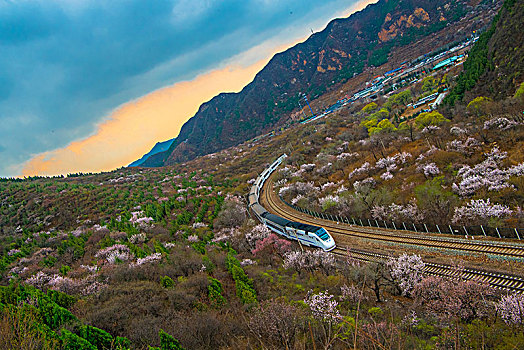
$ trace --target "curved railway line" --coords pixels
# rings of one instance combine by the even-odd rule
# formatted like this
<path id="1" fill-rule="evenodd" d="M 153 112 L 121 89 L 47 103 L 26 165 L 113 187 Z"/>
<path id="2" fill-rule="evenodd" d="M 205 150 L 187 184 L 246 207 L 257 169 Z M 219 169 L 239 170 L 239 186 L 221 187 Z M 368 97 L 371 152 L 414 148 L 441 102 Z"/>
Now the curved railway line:
<path id="1" fill-rule="evenodd" d="M 521 293 L 524 293 L 524 279 L 520 277 L 510 275 L 494 273 L 473 269 L 464 268 L 459 270 L 449 265 L 430 263 L 425 263 L 424 273 L 428 275 L 439 276 L 447 278 L 455 278 L 474 279 L 478 281 L 489 283 L 493 287 L 499 289 L 503 289 Z M 355 249 L 345 250 L 341 247 L 337 247 L 331 252 L 336 255 L 345 258 L 349 257 L 356 260 L 368 262 L 377 262 L 384 261 L 391 257 L 390 255 L 377 253 L 373 253 Z"/>
<path id="2" fill-rule="evenodd" d="M 272 189 L 273 182 L 271 176 L 266 182 L 260 197 L 263 201 L 267 210 L 287 219 L 324 227 L 334 236 L 335 240 L 348 236 L 398 244 L 408 244 L 432 248 L 464 251 L 472 253 L 487 254 L 513 258 L 524 258 L 524 245 L 502 242 L 495 242 L 471 241 L 448 237 L 423 236 L 404 233 L 398 233 L 391 230 L 384 230 L 364 228 L 360 227 L 356 228 L 350 225 L 317 218 L 294 210 L 283 203 Z M 495 288 L 524 293 L 524 278 L 506 274 L 493 273 L 480 270 L 467 268 L 459 271 L 450 265 L 431 263 L 426 263 L 425 274 L 449 278 L 460 277 L 466 279 L 473 279 L 488 283 Z M 350 249 L 351 257 L 358 260 L 375 262 L 387 259 L 390 255 L 368 252 L 360 250 Z M 347 256 L 347 247 L 338 244 L 333 253 L 339 256 Z"/>

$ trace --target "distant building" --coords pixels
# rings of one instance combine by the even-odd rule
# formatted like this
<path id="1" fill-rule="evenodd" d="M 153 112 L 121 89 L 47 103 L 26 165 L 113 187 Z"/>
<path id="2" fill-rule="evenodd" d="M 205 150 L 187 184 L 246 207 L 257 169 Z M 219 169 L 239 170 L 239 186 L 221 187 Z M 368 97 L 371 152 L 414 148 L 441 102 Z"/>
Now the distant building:
<path id="1" fill-rule="evenodd" d="M 454 56 L 446 59 L 440 62 L 434 66 L 432 70 L 436 70 L 449 66 L 453 64 L 464 56 L 465 55 L 460 55 L 458 56 Z"/>
<path id="2" fill-rule="evenodd" d="M 413 105 L 413 109 L 415 109 L 422 105 L 423 105 L 435 99 L 436 99 L 439 94 L 438 93 L 434 93 L 421 99 L 414 104 Z"/>
<path id="3" fill-rule="evenodd" d="M 394 74 L 402 69 L 402 67 L 398 67 L 398 68 L 391 70 L 385 73 L 384 74 L 385 77 L 388 77 L 394 75 Z"/>

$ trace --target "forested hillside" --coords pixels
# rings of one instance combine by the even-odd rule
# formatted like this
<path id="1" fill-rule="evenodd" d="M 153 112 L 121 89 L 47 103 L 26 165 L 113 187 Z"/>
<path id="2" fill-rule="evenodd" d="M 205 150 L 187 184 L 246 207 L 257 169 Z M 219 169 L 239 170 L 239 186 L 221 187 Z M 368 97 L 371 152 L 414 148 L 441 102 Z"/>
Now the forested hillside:
<path id="1" fill-rule="evenodd" d="M 464 72 L 459 76 L 456 86 L 445 100 L 451 104 L 461 100 L 469 101 L 478 96 L 486 96 L 496 100 L 500 100 L 514 94 L 516 89 L 524 80 L 524 48 L 522 44 L 524 40 L 524 33 L 522 29 L 524 6 L 524 1 L 512 0 L 505 2 L 500 12 L 494 19 L 489 29 L 484 33 L 471 51 L 468 59 L 464 65 Z"/>

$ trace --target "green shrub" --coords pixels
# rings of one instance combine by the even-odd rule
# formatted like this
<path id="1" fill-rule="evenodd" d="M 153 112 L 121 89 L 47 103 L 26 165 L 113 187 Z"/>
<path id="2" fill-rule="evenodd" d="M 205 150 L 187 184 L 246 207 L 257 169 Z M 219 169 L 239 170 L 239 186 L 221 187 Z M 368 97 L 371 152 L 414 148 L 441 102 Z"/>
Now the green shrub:
<path id="1" fill-rule="evenodd" d="M 42 260 L 42 265 L 46 267 L 53 267 L 56 262 L 57 262 L 57 258 L 53 256 L 50 256 Z"/>
<path id="2" fill-rule="evenodd" d="M 383 314 L 383 310 L 379 307 L 370 307 L 372 308 L 368 309 L 368 312 L 371 316 L 376 318 L 377 317 Z"/>
<path id="3" fill-rule="evenodd" d="M 236 291 L 237 297 L 239 297 L 242 303 L 247 304 L 256 303 L 257 301 L 256 296 L 256 292 L 253 287 L 253 281 L 247 276 L 242 268 L 238 266 L 233 266 L 232 271 L 232 276 L 235 281 Z"/>
<path id="4" fill-rule="evenodd" d="M 238 296 L 242 302 L 242 303 L 246 304 L 257 303 L 256 292 L 253 287 L 253 282 L 245 273 L 241 266 L 239 261 L 232 255 L 235 253 L 234 250 L 230 250 L 227 255 L 225 261 L 226 267 L 231 274 L 235 282 L 237 298 Z"/>
<path id="5" fill-rule="evenodd" d="M 126 350 L 130 349 L 131 344 L 129 339 L 125 337 L 123 337 L 117 336 L 114 341 L 113 346 L 114 349 L 117 350 Z"/>
<path id="6" fill-rule="evenodd" d="M 48 296 L 53 302 L 62 307 L 68 309 L 73 305 L 75 304 L 76 300 L 76 298 L 67 294 L 63 293 L 59 291 L 52 290 L 48 290 L 47 294 Z"/>
<path id="7" fill-rule="evenodd" d="M 233 255 L 237 253 L 233 251 L 235 250 L 230 250 L 227 255 L 225 260 L 225 264 L 227 269 L 231 274 L 233 266 L 237 266 L 239 267 L 241 266 L 239 261 Z"/>
<path id="8" fill-rule="evenodd" d="M 376 119 L 380 121 L 389 117 L 389 112 L 386 108 L 382 108 L 378 111 L 373 113 L 370 117 L 372 119 Z"/>
<path id="9" fill-rule="evenodd" d="M 213 271 L 215 267 L 215 266 L 209 257 L 204 255 L 202 258 L 202 263 L 205 267 L 207 273 L 211 274 Z"/>
<path id="10" fill-rule="evenodd" d="M 362 108 L 361 112 L 366 114 L 369 113 L 374 110 L 377 109 L 378 106 L 377 103 L 373 102 L 371 102 Z"/>
<path id="11" fill-rule="evenodd" d="M 183 350 L 184 348 L 180 345 L 179 341 L 172 336 L 162 330 L 159 331 L 160 343 L 160 349 L 163 350 Z"/>
<path id="12" fill-rule="evenodd" d="M 168 276 L 164 276 L 160 278 L 160 284 L 165 288 L 170 288 L 174 287 L 174 283 L 173 279 Z"/>
<path id="13" fill-rule="evenodd" d="M 219 307 L 225 304 L 225 299 L 222 295 L 223 290 L 221 282 L 215 278 L 209 277 L 208 294 L 211 304 L 215 307 Z"/>
<path id="14" fill-rule="evenodd" d="M 105 349 L 110 349 L 113 341 L 113 337 L 107 332 L 98 328 L 88 325 L 84 325 L 86 326 L 82 326 L 79 332 L 79 335 L 90 343 L 96 346 L 96 348 L 100 350 Z"/>
<path id="15" fill-rule="evenodd" d="M 524 96 L 524 82 L 522 82 L 519 87 L 514 96 L 514 98 L 521 98 L 519 97 Z"/>
<path id="16" fill-rule="evenodd" d="M 66 276 L 67 274 L 71 269 L 71 267 L 67 265 L 62 265 L 59 270 L 60 274 L 63 274 L 61 275 Z"/>
<path id="17" fill-rule="evenodd" d="M 206 252 L 206 248 L 205 250 L 206 243 L 202 241 L 198 241 L 200 242 L 195 242 L 191 244 L 191 247 L 197 252 L 201 254 L 205 254 Z"/>
<path id="18" fill-rule="evenodd" d="M 88 341 L 73 333 L 65 329 L 62 329 L 60 338 L 62 342 L 62 348 L 65 350 L 98 350 L 95 346 Z"/>
<path id="19" fill-rule="evenodd" d="M 443 116 L 443 115 L 438 112 L 434 111 L 431 112 L 426 112 L 422 113 L 415 118 L 415 123 L 418 128 L 421 129 L 430 125 L 437 126 L 450 121 Z"/>
<path id="20" fill-rule="evenodd" d="M 424 78 L 422 82 L 423 83 L 422 90 L 426 92 L 427 91 L 431 91 L 437 87 L 437 83 L 435 77 L 431 76 L 428 76 Z"/>
<path id="21" fill-rule="evenodd" d="M 61 326 L 67 323 L 78 319 L 68 310 L 58 305 L 47 298 L 38 298 L 38 308 L 40 309 L 41 313 L 44 323 L 52 329 L 57 329 Z"/>
<path id="22" fill-rule="evenodd" d="M 252 286 L 247 283 L 243 281 L 237 281 L 235 282 L 236 288 L 236 293 L 239 298 L 243 304 L 252 304 L 257 302 L 257 299 L 256 292 Z"/>
<path id="23" fill-rule="evenodd" d="M 388 120 L 390 119 L 383 119 L 378 123 L 376 127 L 370 127 L 368 131 L 370 135 L 382 133 L 387 133 L 396 131 L 398 129 Z"/>

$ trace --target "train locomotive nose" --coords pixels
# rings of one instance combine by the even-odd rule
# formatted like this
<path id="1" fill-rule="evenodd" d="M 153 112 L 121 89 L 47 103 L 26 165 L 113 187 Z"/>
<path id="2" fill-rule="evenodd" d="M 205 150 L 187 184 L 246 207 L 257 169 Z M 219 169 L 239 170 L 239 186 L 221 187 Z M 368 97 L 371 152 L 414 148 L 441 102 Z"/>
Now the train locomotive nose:
<path id="1" fill-rule="evenodd" d="M 336 245 L 333 239 L 332 238 L 328 241 L 330 242 L 326 242 L 326 246 L 325 251 L 330 251 L 336 248 Z"/>

